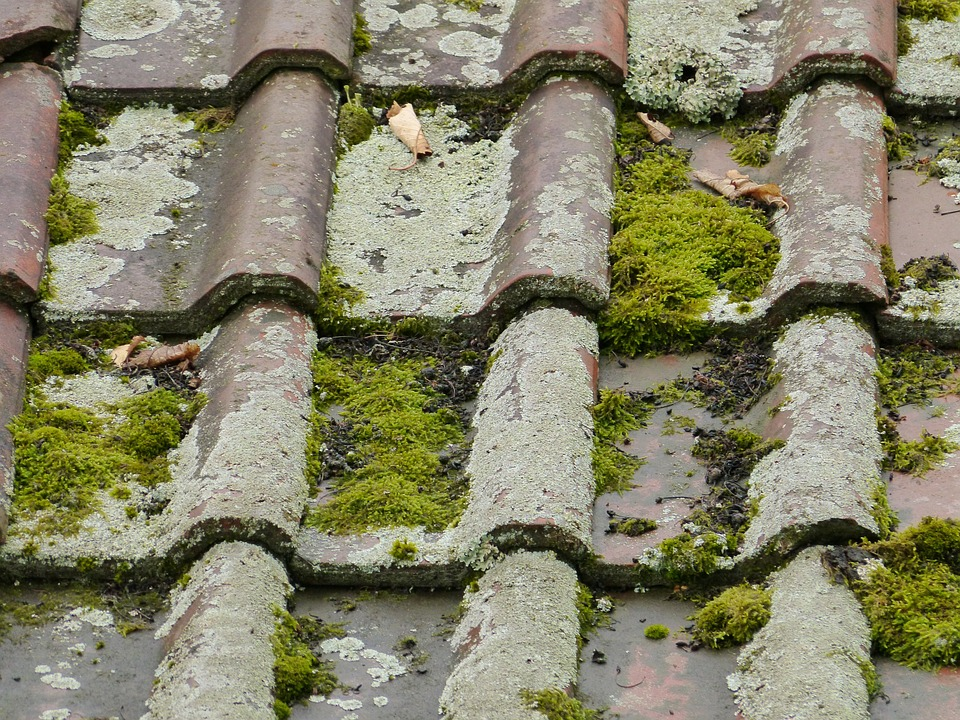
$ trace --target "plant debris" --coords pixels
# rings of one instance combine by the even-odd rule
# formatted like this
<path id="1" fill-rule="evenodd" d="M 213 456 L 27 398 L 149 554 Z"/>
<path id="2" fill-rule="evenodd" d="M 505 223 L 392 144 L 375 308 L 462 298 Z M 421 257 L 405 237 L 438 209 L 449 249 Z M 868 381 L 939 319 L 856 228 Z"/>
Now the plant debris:
<path id="1" fill-rule="evenodd" d="M 399 168 L 393 167 L 389 169 L 401 171 L 412 168 L 421 157 L 431 156 L 433 152 L 423 132 L 422 126 L 413 108 L 412 104 L 408 103 L 401 106 L 395 101 L 386 114 L 389 126 L 394 133 L 410 150 L 413 154 L 413 158 L 410 164 Z"/>
<path id="2" fill-rule="evenodd" d="M 770 183 L 764 184 L 759 184 L 750 179 L 751 178 L 735 169 L 729 171 L 722 177 L 710 171 L 693 170 L 693 175 L 696 179 L 730 200 L 745 198 L 755 201 L 762 205 L 781 208 L 789 212 L 790 206 L 777 184 Z"/>
<path id="3" fill-rule="evenodd" d="M 674 138 L 672 131 L 667 125 L 653 119 L 646 112 L 638 112 L 637 116 L 647 129 L 654 144 L 661 144 L 672 141 Z"/>

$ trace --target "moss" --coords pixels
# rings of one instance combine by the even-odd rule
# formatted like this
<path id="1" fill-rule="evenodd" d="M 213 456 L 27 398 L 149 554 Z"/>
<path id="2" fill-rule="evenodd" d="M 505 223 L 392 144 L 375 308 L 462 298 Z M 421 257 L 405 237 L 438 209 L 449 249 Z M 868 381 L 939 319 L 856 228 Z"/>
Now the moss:
<path id="1" fill-rule="evenodd" d="M 960 17 L 960 0 L 898 0 L 898 11 L 901 16 L 908 18 L 922 21 L 941 20 L 950 22 Z"/>
<path id="2" fill-rule="evenodd" d="M 742 134 L 738 133 L 727 138 L 733 146 L 729 155 L 739 166 L 762 167 L 769 163 L 776 144 L 776 135 L 772 132 L 750 132 Z"/>
<path id="3" fill-rule="evenodd" d="M 916 141 L 912 134 L 900 131 L 895 121 L 888 115 L 884 114 L 882 120 L 882 126 L 886 144 L 888 161 L 899 162 L 905 158 L 912 152 L 916 145 Z"/>
<path id="4" fill-rule="evenodd" d="M 69 184 L 61 172 L 57 172 L 51 179 L 51 192 L 47 209 L 44 218 L 47 224 L 50 243 L 55 245 L 65 243 L 100 231 L 96 216 L 97 203 L 79 197 L 70 192 Z"/>
<path id="5" fill-rule="evenodd" d="M 201 133 L 217 133 L 225 131 L 234 124 L 236 113 L 232 107 L 208 107 L 192 111 L 186 112 L 181 115 L 182 119 L 192 122 L 195 131 Z"/>
<path id="6" fill-rule="evenodd" d="M 890 506 L 886 490 L 886 485 L 877 478 L 874 489 L 871 496 L 871 513 L 878 527 L 878 536 L 880 540 L 885 540 L 895 531 L 899 524 L 899 518 Z"/>
<path id="7" fill-rule="evenodd" d="M 315 485 L 325 470 L 322 452 L 325 438 L 338 430 L 347 430 L 353 447 L 344 458 L 345 469 L 333 480 L 334 498 L 311 513 L 306 523 L 319 529 L 338 533 L 361 532 L 368 529 L 395 526 L 424 526 L 429 531 L 440 531 L 458 519 L 464 507 L 466 487 L 460 476 L 449 473 L 439 460 L 439 451 L 465 442 L 463 419 L 450 407 L 436 405 L 442 396 L 425 382 L 423 371 L 431 366 L 431 360 L 400 360 L 378 365 L 363 357 L 347 361 L 317 354 L 313 360 L 315 410 L 308 445 L 308 482 Z M 347 425 L 334 426 L 324 413 L 333 404 L 342 406 L 341 416 Z"/>
<path id="8" fill-rule="evenodd" d="M 304 701 L 313 694 L 328 695 L 339 687 L 339 681 L 333 671 L 333 663 L 320 658 L 310 649 L 326 639 L 342 637 L 346 634 L 341 623 L 329 624 L 308 616 L 296 619 L 285 610 L 275 608 L 276 625 L 271 641 L 275 659 L 273 668 L 274 676 L 275 711 L 278 718 L 290 717 L 290 706 Z"/>
<path id="9" fill-rule="evenodd" d="M 389 551 L 389 555 L 400 562 L 410 562 L 416 559 L 418 553 L 418 549 L 415 543 L 405 539 L 401 540 L 397 538 L 392 545 Z"/>
<path id="10" fill-rule="evenodd" d="M 728 589 L 709 602 L 691 618 L 695 623 L 693 636 L 713 649 L 717 649 L 748 642 L 758 630 L 766 624 L 770 617 L 772 596 L 769 591 L 747 583 Z"/>
<path id="11" fill-rule="evenodd" d="M 696 536 L 689 532 L 685 532 L 678 536 L 663 541 L 655 548 L 653 567 L 669 582 L 680 583 L 711 574 L 725 565 L 723 559 L 727 558 L 734 549 L 726 536 L 711 531 Z"/>
<path id="12" fill-rule="evenodd" d="M 549 720 L 598 720 L 603 715 L 600 711 L 588 709 L 578 700 L 570 696 L 560 688 L 549 688 L 537 691 L 526 689 L 520 690 L 520 696 L 526 707 L 542 714 Z"/>
<path id="13" fill-rule="evenodd" d="M 855 659 L 865 684 L 868 696 L 868 701 L 872 702 L 876 698 L 882 695 L 883 685 L 875 665 L 870 659 Z"/>
<path id="14" fill-rule="evenodd" d="M 596 632 L 601 627 L 606 627 L 610 625 L 610 618 L 607 613 L 599 609 L 595 596 L 585 584 L 577 582 L 576 606 L 578 615 L 579 630 L 578 639 L 578 649 L 582 649 L 586 642 L 589 634 Z"/>
<path id="15" fill-rule="evenodd" d="M 446 0 L 449 4 L 458 6 L 473 12 L 479 12 L 479 11 L 483 5 L 483 0 Z"/>
<path id="16" fill-rule="evenodd" d="M 28 358 L 27 373 L 27 382 L 33 384 L 43 383 L 48 377 L 61 377 L 77 375 L 84 373 L 91 369 L 91 363 L 74 348 L 55 349 L 44 352 L 32 352 Z"/>
<path id="17" fill-rule="evenodd" d="M 344 89 L 348 101 L 341 106 L 337 126 L 341 149 L 346 150 L 361 142 L 368 140 L 376 124 L 371 114 L 363 105 L 359 94 L 350 95 L 348 86 Z"/>
<path id="18" fill-rule="evenodd" d="M 353 56 L 358 57 L 368 52 L 372 49 L 372 37 L 369 31 L 367 22 L 364 16 L 357 11 L 354 15 L 354 25 L 352 33 L 353 52 Z"/>
<path id="19" fill-rule="evenodd" d="M 909 404 L 923 404 L 936 397 L 940 397 L 956 390 L 957 384 L 953 376 L 960 367 L 960 355 L 935 350 L 917 345 L 907 345 L 893 348 L 881 348 L 877 362 L 877 378 L 881 403 L 885 408 L 896 409 Z"/>
<path id="20" fill-rule="evenodd" d="M 369 323 L 363 319 L 350 317 L 350 310 L 363 299 L 363 293 L 341 281 L 341 270 L 328 263 L 324 263 L 320 269 L 317 304 L 313 316 L 319 336 L 336 336 L 354 334 L 368 327 Z"/>
<path id="21" fill-rule="evenodd" d="M 66 168 L 72 161 L 74 152 L 82 146 L 99 146 L 105 143 L 106 139 L 83 113 L 75 108 L 67 101 L 62 101 L 58 116 L 58 162 L 61 169 Z"/>
<path id="22" fill-rule="evenodd" d="M 644 631 L 644 636 L 649 639 L 654 640 L 659 640 L 666 639 L 671 633 L 669 627 L 661 624 L 653 624 L 646 627 Z"/>
<path id="23" fill-rule="evenodd" d="M 888 288 L 893 289 L 897 288 L 902 282 L 893 257 L 892 250 L 889 245 L 885 244 L 880 246 L 881 264 L 881 271 L 885 279 Z"/>
<path id="24" fill-rule="evenodd" d="M 636 537 L 655 530 L 658 526 L 656 520 L 647 518 L 631 517 L 629 518 L 614 518 L 609 521 L 607 532 L 621 534 L 632 537 Z"/>
<path id="25" fill-rule="evenodd" d="M 899 15 L 897 23 L 897 53 L 899 57 L 906 55 L 915 44 L 916 39 L 906 18 Z"/>
<path id="26" fill-rule="evenodd" d="M 607 492 L 622 492 L 632 487 L 632 479 L 635 472 L 644 464 L 645 460 L 631 456 L 619 449 L 617 445 L 626 442 L 630 432 L 646 425 L 653 412 L 653 406 L 639 399 L 636 395 L 617 390 L 601 389 L 599 401 L 591 410 L 594 421 L 594 442 L 592 452 L 592 464 L 595 481 L 595 492 L 597 496 Z"/>
<path id="27" fill-rule="evenodd" d="M 874 650 L 910 667 L 931 670 L 960 663 L 960 522 L 927 517 L 918 524 L 881 542 L 863 545 L 866 549 L 883 560 L 883 565 L 872 568 L 865 580 L 853 581 L 853 589 L 861 601 L 870 624 Z"/>

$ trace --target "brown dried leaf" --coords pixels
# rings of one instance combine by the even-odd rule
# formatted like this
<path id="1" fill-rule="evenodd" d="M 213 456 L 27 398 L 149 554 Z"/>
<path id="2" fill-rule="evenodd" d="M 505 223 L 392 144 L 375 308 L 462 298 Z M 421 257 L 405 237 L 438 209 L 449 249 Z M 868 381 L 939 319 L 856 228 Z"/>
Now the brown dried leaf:
<path id="1" fill-rule="evenodd" d="M 195 342 L 189 341 L 173 346 L 163 345 L 137 353 L 134 357 L 128 359 L 124 364 L 124 368 L 141 368 L 150 369 L 172 364 L 183 362 L 189 367 L 200 353 L 200 346 Z"/>
<path id="2" fill-rule="evenodd" d="M 145 339 L 143 336 L 134 336 L 130 343 L 116 347 L 111 351 L 110 356 L 113 363 L 118 367 L 122 367 L 132 353 Z"/>
<path id="3" fill-rule="evenodd" d="M 413 154 L 413 161 L 407 166 L 400 168 L 389 168 L 393 170 L 406 170 L 413 166 L 420 157 L 431 156 L 433 152 L 423 132 L 421 124 L 411 104 L 406 104 L 401 107 L 398 103 L 394 102 L 391 108 L 387 111 L 386 116 L 390 127 L 398 139 L 404 143 Z"/>
<path id="4" fill-rule="evenodd" d="M 713 189 L 725 197 L 732 200 L 743 197 L 747 197 L 763 204 L 774 206 L 789 210 L 789 204 L 778 185 L 770 183 L 764 184 L 759 184 L 750 179 L 748 175 L 741 173 L 737 170 L 729 170 L 725 176 L 720 176 L 708 171 L 695 170 L 692 175 L 702 183 Z"/>
<path id="5" fill-rule="evenodd" d="M 667 141 L 672 141 L 674 137 L 670 128 L 666 125 L 658 121 L 651 119 L 647 113 L 642 112 L 638 112 L 637 116 L 645 126 L 650 134 L 652 141 L 656 144 L 660 144 Z"/>

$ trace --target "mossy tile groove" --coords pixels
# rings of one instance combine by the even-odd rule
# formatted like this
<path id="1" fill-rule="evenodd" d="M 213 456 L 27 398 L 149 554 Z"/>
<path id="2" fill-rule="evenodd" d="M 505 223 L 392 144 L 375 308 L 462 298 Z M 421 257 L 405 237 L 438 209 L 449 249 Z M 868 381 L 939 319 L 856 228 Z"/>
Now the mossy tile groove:
<path id="1" fill-rule="evenodd" d="M 18 149 L 14 152 L 6 151 L 0 155 L 0 235 L 3 239 L 0 251 L 0 297 L 20 304 L 36 299 L 44 271 L 47 237 L 47 223 L 44 217 L 50 192 L 50 181 L 57 164 L 57 105 L 60 99 L 61 85 L 59 77 L 50 69 L 27 63 L 5 63 L 0 74 L 0 107 L 17 108 L 20 120 L 16 122 L 4 122 L 0 132 L 0 146 Z"/>
<path id="2" fill-rule="evenodd" d="M 325 214 L 332 188 L 336 102 L 335 91 L 317 74 L 301 70 L 282 70 L 258 86 L 229 127 L 229 108 L 198 124 L 196 113 L 178 116 L 170 108 L 128 106 L 102 130 L 107 143 L 78 151 L 65 175 L 75 196 L 96 201 L 99 232 L 51 250 L 53 296 L 44 303 L 44 317 L 55 322 L 100 315 L 135 316 L 147 332 L 201 333 L 241 299 L 253 294 L 281 297 L 305 311 L 314 309 L 325 250 Z"/>
<path id="3" fill-rule="evenodd" d="M 221 0 L 213 4 L 183 4 L 170 0 L 153 0 L 150 13 L 118 12 L 110 0 L 91 0 L 83 5 L 77 51 L 66 63 L 65 77 L 72 94 L 88 100 L 111 102 L 138 100 L 193 106 L 200 104 L 222 105 L 242 101 L 263 78 L 276 69 L 295 67 L 313 68 L 336 80 L 347 77 L 351 61 L 351 33 L 354 23 L 352 4 L 342 4 L 331 0 L 282 2 L 278 0 Z"/>
<path id="4" fill-rule="evenodd" d="M 157 634 L 165 639 L 167 654 L 157 670 L 155 684 L 148 702 L 150 720 L 178 720 L 185 717 L 243 720 L 274 720 L 273 671 L 275 656 L 272 641 L 276 620 L 275 611 L 286 609 L 286 599 L 292 590 L 283 567 L 273 556 L 256 546 L 244 543 L 225 543 L 212 548 L 190 570 L 189 580 L 173 595 L 171 613 Z"/>
<path id="5" fill-rule="evenodd" d="M 592 73 L 610 84 L 622 81 L 626 64 L 626 1 L 583 0 L 573 3 L 554 3 L 543 0 L 506 0 L 478 3 L 476 9 L 446 0 L 404 0 L 386 7 L 376 0 L 366 0 L 358 4 L 371 36 L 372 50 L 357 58 L 354 75 L 362 85 L 384 87 L 414 85 L 446 89 L 469 87 L 475 91 L 492 90 L 503 85 L 530 87 L 548 74 L 562 72 Z"/>

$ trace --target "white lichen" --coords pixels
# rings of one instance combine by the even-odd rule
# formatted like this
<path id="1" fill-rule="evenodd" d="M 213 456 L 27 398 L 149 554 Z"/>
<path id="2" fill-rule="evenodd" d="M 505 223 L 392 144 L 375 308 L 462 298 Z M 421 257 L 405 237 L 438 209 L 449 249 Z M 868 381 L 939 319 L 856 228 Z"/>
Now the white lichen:
<path id="1" fill-rule="evenodd" d="M 81 18 L 81 29 L 93 38 L 106 41 L 127 40 L 136 40 L 162 31 L 181 16 L 182 8 L 178 0 L 90 0 L 84 3 Z"/>

